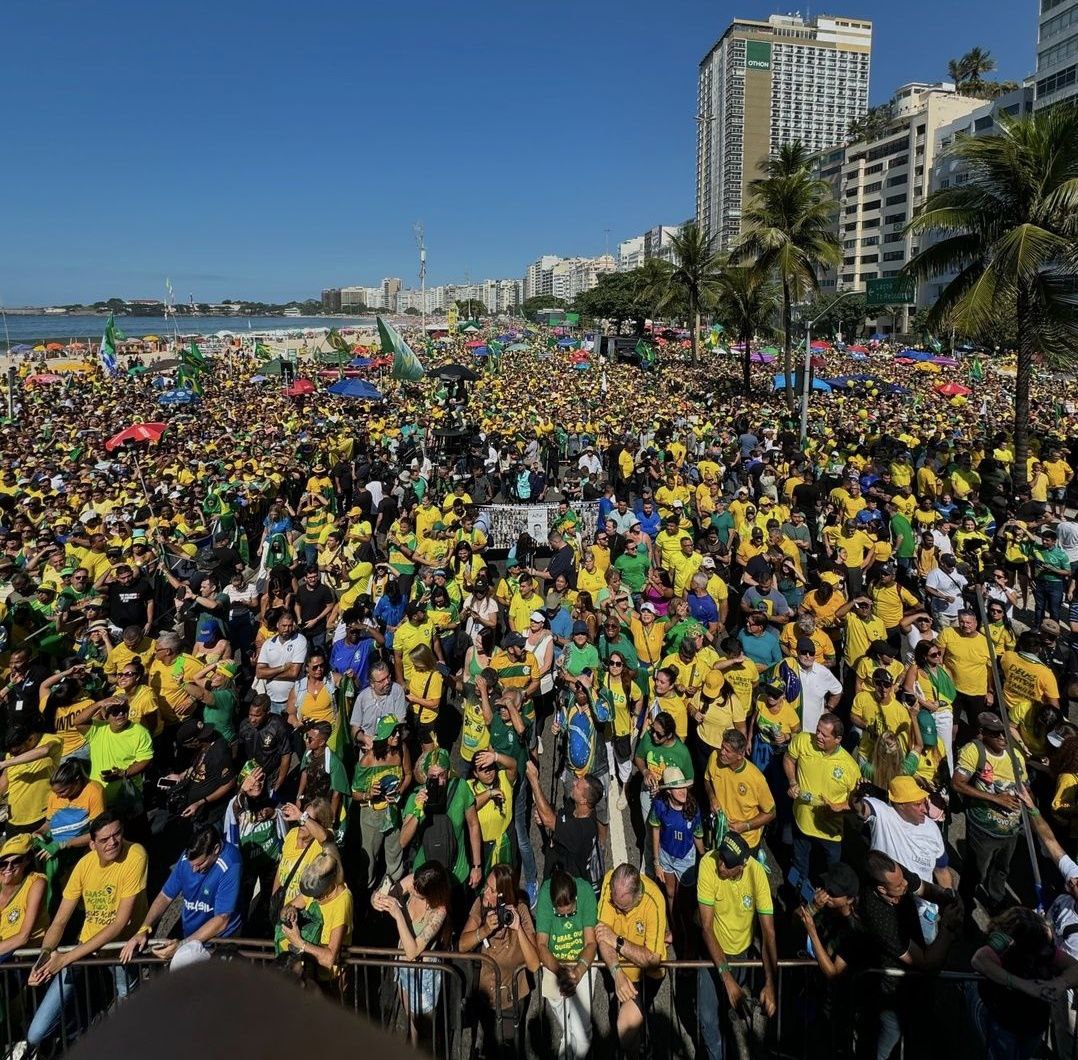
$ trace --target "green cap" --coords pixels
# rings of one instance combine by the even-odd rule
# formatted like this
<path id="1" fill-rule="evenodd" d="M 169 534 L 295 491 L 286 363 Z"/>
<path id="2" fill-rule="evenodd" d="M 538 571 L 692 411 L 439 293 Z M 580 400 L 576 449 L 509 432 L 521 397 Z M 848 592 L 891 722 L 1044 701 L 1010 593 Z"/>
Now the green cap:
<path id="1" fill-rule="evenodd" d="M 239 671 L 239 665 L 231 661 L 223 661 L 216 664 L 216 668 L 217 672 L 225 675 L 230 679 L 234 679 Z"/>
<path id="2" fill-rule="evenodd" d="M 376 727 L 374 737 L 374 741 L 381 741 L 389 739 L 397 728 L 403 724 L 395 715 L 388 714 L 379 718 Z"/>

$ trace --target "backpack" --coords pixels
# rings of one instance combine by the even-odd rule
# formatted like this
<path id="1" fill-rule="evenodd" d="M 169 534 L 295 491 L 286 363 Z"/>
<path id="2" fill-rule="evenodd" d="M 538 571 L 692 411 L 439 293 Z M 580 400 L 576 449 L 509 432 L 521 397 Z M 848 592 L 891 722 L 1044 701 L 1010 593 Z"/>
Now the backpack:
<path id="1" fill-rule="evenodd" d="M 1074 899 L 1068 894 L 1063 893 L 1056 897 L 1048 911 L 1048 920 L 1052 927 L 1056 941 L 1066 953 L 1072 957 L 1078 956 L 1078 910 Z"/>
<path id="2" fill-rule="evenodd" d="M 420 840 L 420 848 L 425 855 L 425 864 L 437 860 L 451 875 L 457 860 L 458 840 L 455 828 L 446 813 L 438 813 L 426 817 Z M 452 800 L 453 790 L 447 792 L 447 803 Z"/>

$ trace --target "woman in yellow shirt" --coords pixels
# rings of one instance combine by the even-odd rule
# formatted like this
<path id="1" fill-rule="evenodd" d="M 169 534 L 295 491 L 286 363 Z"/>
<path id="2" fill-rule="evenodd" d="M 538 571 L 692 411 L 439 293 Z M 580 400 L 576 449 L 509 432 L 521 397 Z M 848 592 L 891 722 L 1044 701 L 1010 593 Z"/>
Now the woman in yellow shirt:
<path id="1" fill-rule="evenodd" d="M 409 654 L 412 670 L 406 684 L 406 697 L 416 725 L 416 733 L 423 755 L 438 744 L 435 729 L 443 696 L 444 680 L 438 666 L 438 662 L 431 648 L 425 644 L 419 644 Z"/>
<path id="2" fill-rule="evenodd" d="M 45 875 L 32 870 L 33 862 L 31 837 L 27 834 L 11 836 L 0 848 L 0 961 L 5 960 L 18 949 L 39 946 L 48 923 Z"/>
<path id="3" fill-rule="evenodd" d="M 342 953 L 351 943 L 354 916 L 352 894 L 344 882 L 343 871 L 338 855 L 321 851 L 300 871 L 299 894 L 282 910 L 279 945 L 280 950 L 312 959 L 317 968 L 317 979 L 326 986 L 337 971 Z M 304 926 L 298 915 L 301 911 L 307 913 L 308 926 Z"/>
<path id="4" fill-rule="evenodd" d="M 327 741 L 331 750 L 339 757 L 344 749 L 340 712 L 337 708 L 336 688 L 329 670 L 329 664 L 324 651 L 311 651 L 304 664 L 305 674 L 292 686 L 285 709 L 288 724 L 297 729 L 313 721 L 328 721 L 332 728 Z"/>

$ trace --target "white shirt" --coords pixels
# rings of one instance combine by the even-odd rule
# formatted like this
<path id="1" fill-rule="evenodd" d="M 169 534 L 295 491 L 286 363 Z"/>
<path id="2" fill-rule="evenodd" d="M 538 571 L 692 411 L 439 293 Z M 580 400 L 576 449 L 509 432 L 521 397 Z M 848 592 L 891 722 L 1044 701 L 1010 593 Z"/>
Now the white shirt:
<path id="1" fill-rule="evenodd" d="M 936 639 L 937 634 L 934 630 L 930 629 L 927 636 L 921 633 L 916 624 L 911 626 L 904 639 L 904 645 L 902 655 L 902 661 L 907 664 L 913 660 L 914 656 L 914 650 L 917 644 L 924 640 L 932 641 Z"/>
<path id="2" fill-rule="evenodd" d="M 307 654 L 307 638 L 298 632 L 286 641 L 276 635 L 263 643 L 257 661 L 270 667 L 277 667 L 298 663 L 302 665 L 305 661 Z M 285 702 L 298 679 L 272 679 L 267 681 L 267 692 L 272 702 Z"/>
<path id="3" fill-rule="evenodd" d="M 592 453 L 590 454 L 586 453 L 578 459 L 578 467 L 581 469 L 586 469 L 590 474 L 599 475 L 602 469 L 602 465 L 596 454 Z"/>
<path id="4" fill-rule="evenodd" d="M 842 685 L 831 671 L 821 664 L 815 664 L 810 668 L 800 665 L 800 677 L 802 688 L 802 730 L 809 733 L 814 733 L 820 717 L 825 711 L 825 699 L 828 694 L 837 694 L 842 692 Z"/>
<path id="5" fill-rule="evenodd" d="M 953 545 L 949 536 L 942 531 L 933 528 L 931 531 L 933 538 L 934 546 L 940 554 L 954 554 Z"/>
<path id="6" fill-rule="evenodd" d="M 936 568 L 929 572 L 925 580 L 926 587 L 953 597 L 949 602 L 934 596 L 930 596 L 932 609 L 935 614 L 951 618 L 956 618 L 960 609 L 964 607 L 962 591 L 968 583 L 966 578 L 955 570 L 949 573 L 944 572 L 942 568 Z"/>
<path id="7" fill-rule="evenodd" d="M 945 853 L 944 841 L 939 825 L 927 818 L 918 826 L 903 819 L 893 807 L 875 798 L 869 797 L 865 800 L 872 811 L 868 821 L 871 834 L 871 849 L 882 851 L 908 871 L 916 873 L 922 880 L 931 882 L 936 865 Z"/>
<path id="8" fill-rule="evenodd" d="M 1067 555 L 1071 563 L 1078 562 L 1078 522 L 1074 521 L 1064 520 L 1056 524 L 1057 544 Z"/>
<path id="9" fill-rule="evenodd" d="M 365 489 L 370 493 L 373 503 L 373 510 L 376 511 L 383 498 L 383 489 L 381 481 L 377 480 L 373 480 L 365 484 Z"/>

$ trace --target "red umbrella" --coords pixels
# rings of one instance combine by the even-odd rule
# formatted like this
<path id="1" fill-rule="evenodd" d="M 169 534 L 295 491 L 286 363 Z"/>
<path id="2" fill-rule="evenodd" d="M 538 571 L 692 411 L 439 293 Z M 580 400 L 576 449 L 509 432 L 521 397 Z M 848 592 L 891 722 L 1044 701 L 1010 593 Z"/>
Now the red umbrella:
<path id="1" fill-rule="evenodd" d="M 63 381 L 63 377 L 53 373 L 40 373 L 29 376 L 25 381 L 25 386 L 44 385 L 56 383 Z"/>
<path id="2" fill-rule="evenodd" d="M 105 442 L 105 449 L 110 452 L 123 445 L 130 442 L 157 442 L 167 427 L 167 424 L 159 422 L 135 424 L 123 430 Z"/>
<path id="3" fill-rule="evenodd" d="M 940 394 L 947 397 L 962 396 L 966 396 L 972 393 L 970 389 L 957 383 L 951 382 L 936 387 L 936 391 Z"/>
<path id="4" fill-rule="evenodd" d="M 852 345 L 847 348 L 847 352 L 869 353 L 868 348 L 862 345 Z"/>
<path id="5" fill-rule="evenodd" d="M 315 386 L 309 379 L 303 378 L 297 378 L 293 384 L 284 391 L 285 395 L 291 397 L 300 397 L 315 392 Z"/>

